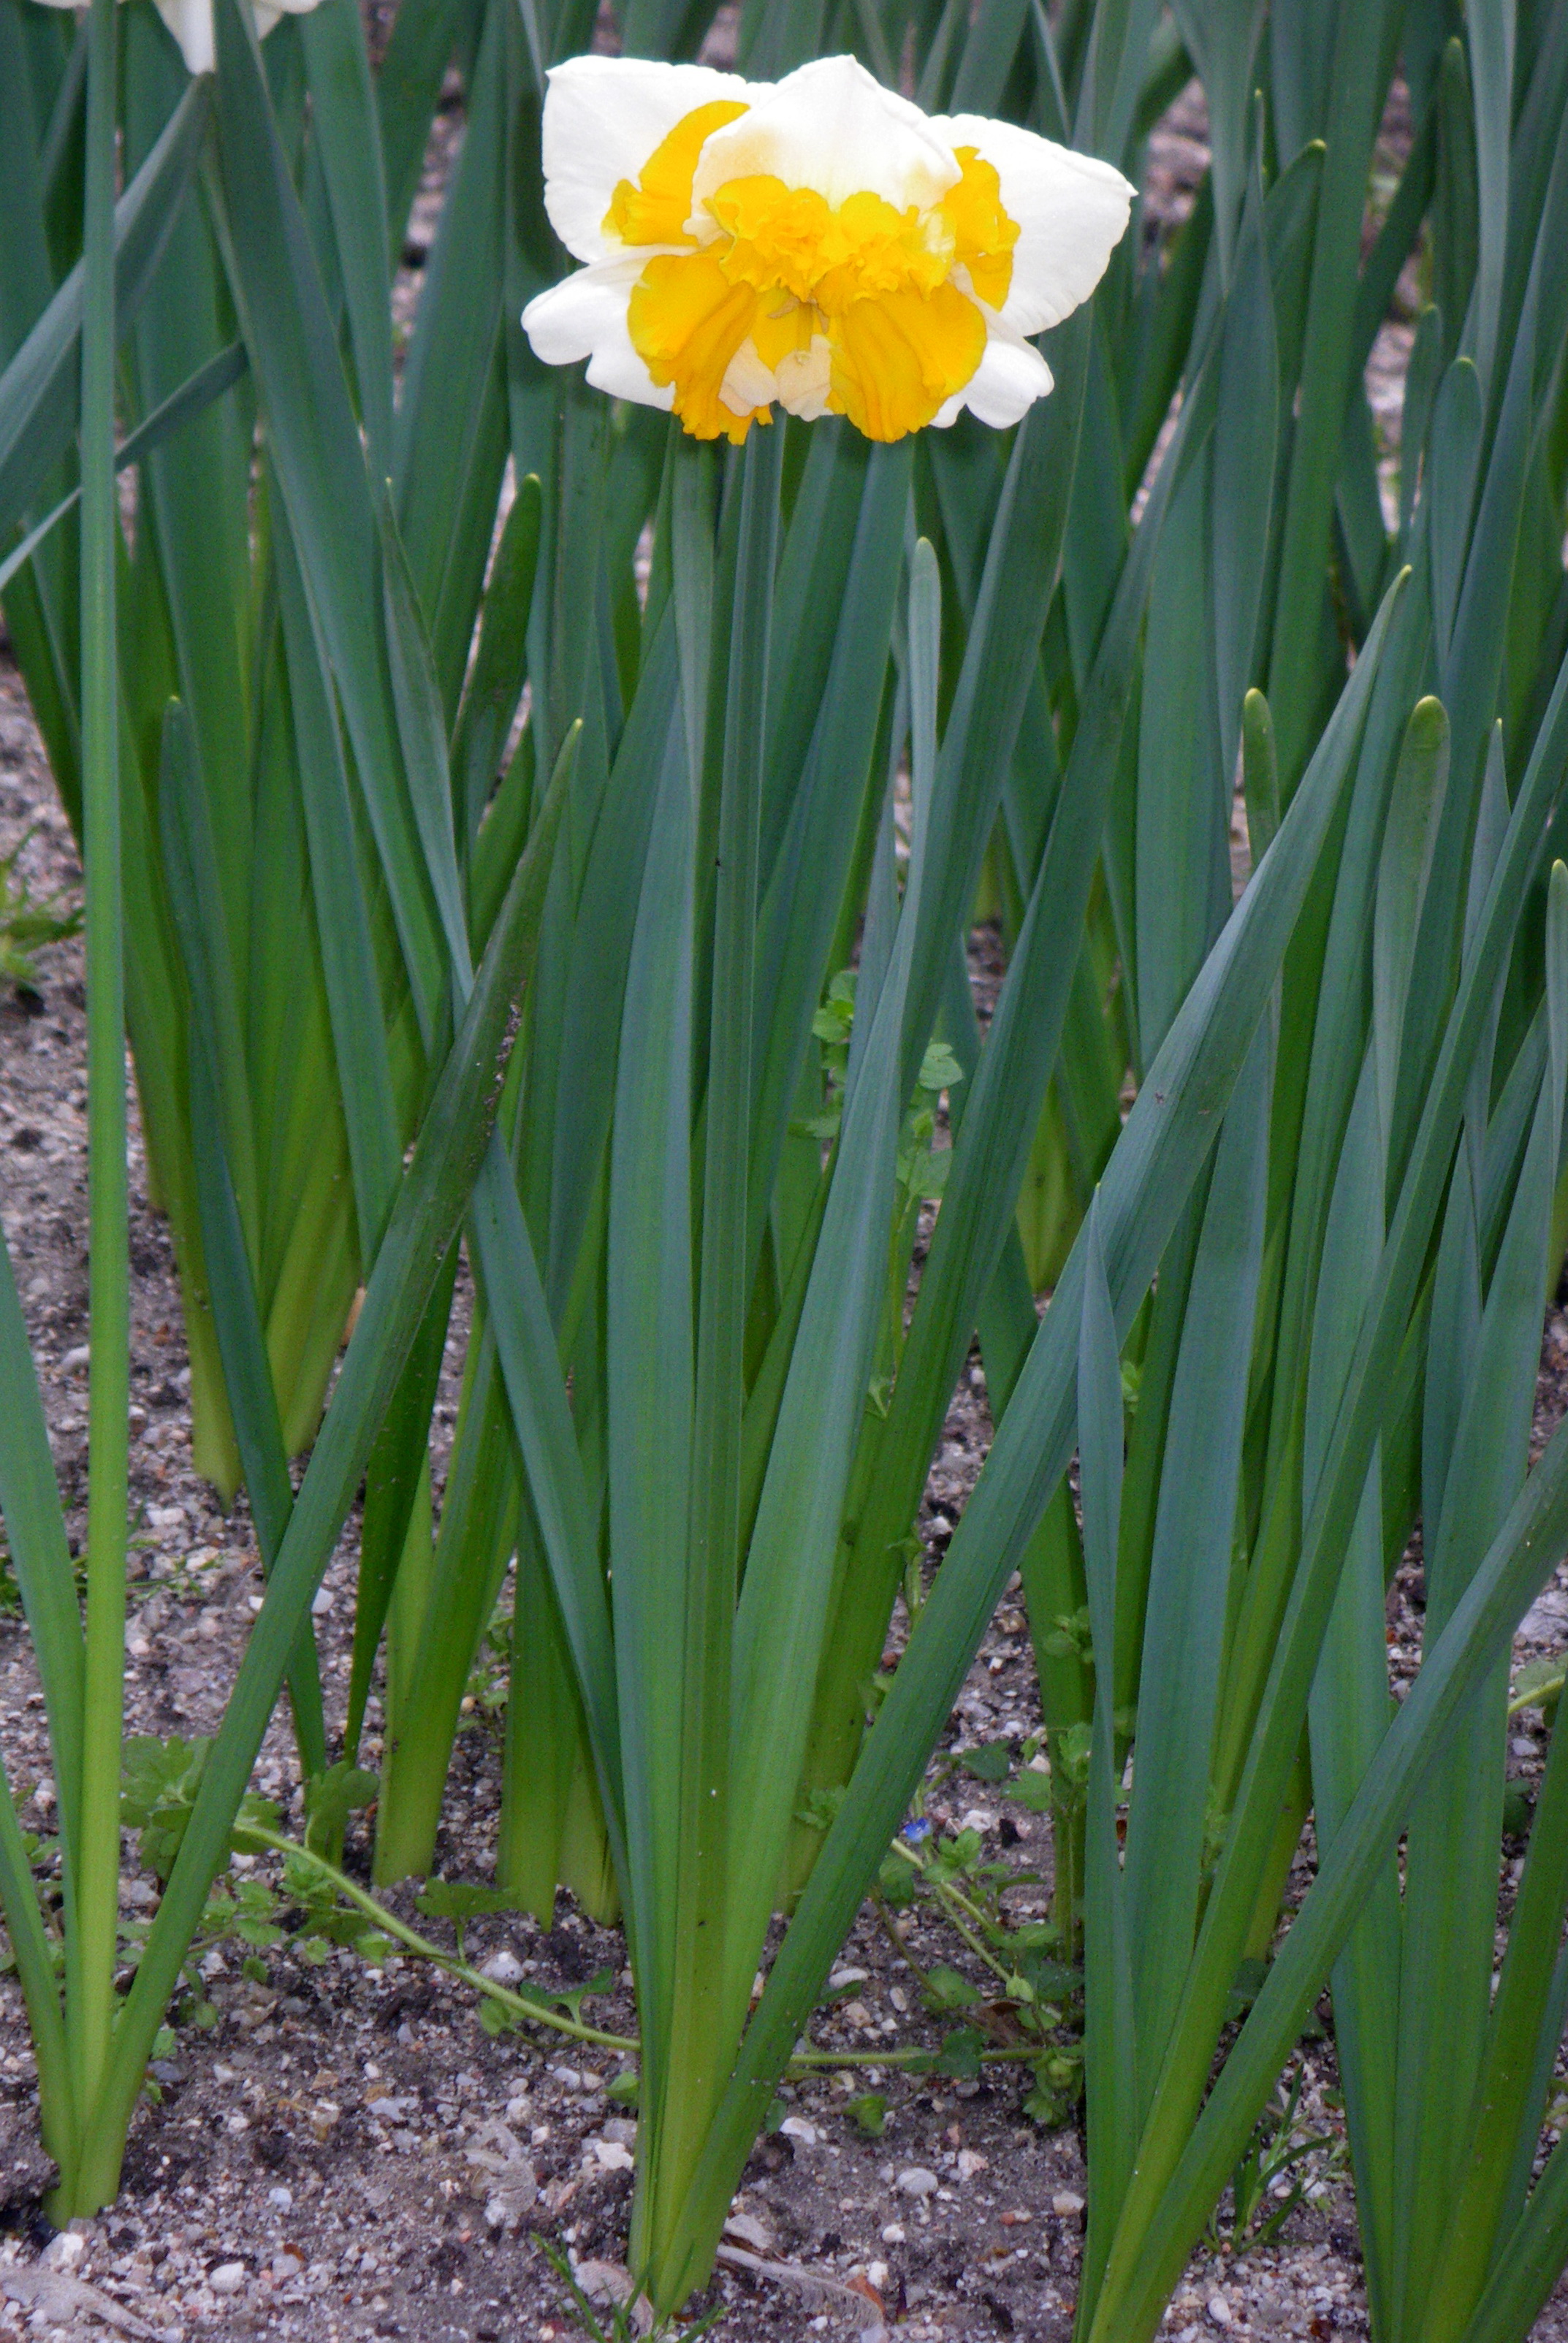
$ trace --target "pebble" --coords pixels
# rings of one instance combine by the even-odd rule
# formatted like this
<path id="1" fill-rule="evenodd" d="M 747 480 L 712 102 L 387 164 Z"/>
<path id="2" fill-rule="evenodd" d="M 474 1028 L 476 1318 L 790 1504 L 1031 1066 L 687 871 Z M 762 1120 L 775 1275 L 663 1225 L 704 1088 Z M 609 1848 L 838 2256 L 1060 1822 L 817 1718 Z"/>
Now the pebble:
<path id="1" fill-rule="evenodd" d="M 524 1975 L 521 1961 L 508 1949 L 502 1948 L 483 1964 L 480 1973 L 494 1982 L 508 1986 L 516 1984 Z"/>
<path id="2" fill-rule="evenodd" d="M 1064 2190 L 1052 2195 L 1051 2208 L 1054 2214 L 1061 2217 L 1070 2217 L 1081 2214 L 1084 2208 L 1084 2198 L 1075 2192 Z"/>
<path id="3" fill-rule="evenodd" d="M 906 2232 L 901 2223 L 892 2222 L 883 2227 L 880 2232 L 880 2237 L 883 2244 L 899 2245 L 905 2243 Z"/>
<path id="4" fill-rule="evenodd" d="M 292 2252 L 286 2249 L 274 2254 L 271 2263 L 272 2275 L 282 2281 L 299 2276 L 303 2272 L 305 2265 L 302 2259 Z"/>
<path id="5" fill-rule="evenodd" d="M 1206 2307 L 1207 2316 L 1213 2324 L 1221 2328 L 1228 2328 L 1233 2324 L 1233 2316 L 1228 2301 L 1222 2294 L 1217 2293 L 1209 2298 Z"/>
<path id="6" fill-rule="evenodd" d="M 796 2116 L 791 2116 L 785 2118 L 779 2127 L 779 2132 L 806 2146 L 816 2146 L 819 2136 L 815 2126 L 805 2118 Z"/>
<path id="7" fill-rule="evenodd" d="M 960 2151 L 957 2160 L 957 2171 L 960 2181 L 967 2181 L 988 2168 L 988 2158 L 983 2155 L 967 2148 Z"/>
<path id="8" fill-rule="evenodd" d="M 86 2241 L 80 2234 L 67 2230 L 58 2234 L 51 2239 L 40 2258 L 45 2267 L 58 2271 L 70 2271 L 75 2268 L 86 2252 Z"/>
<path id="9" fill-rule="evenodd" d="M 294 2200 L 291 2190 L 286 2187 L 278 2186 L 268 2190 L 267 2197 L 268 2204 L 278 2210 L 285 2211 L 292 2209 Z"/>
<path id="10" fill-rule="evenodd" d="M 207 2273 L 206 2282 L 211 2291 L 217 2296 L 231 2296 L 238 2293 L 244 2286 L 248 2276 L 246 2265 L 240 2261 L 231 2261 L 220 2265 Z"/>
<path id="11" fill-rule="evenodd" d="M 901 2192 L 920 2199 L 929 2197 L 936 2193 L 940 2185 L 937 2176 L 928 2168 L 920 2167 L 910 2167 L 897 2175 L 896 2186 Z"/>

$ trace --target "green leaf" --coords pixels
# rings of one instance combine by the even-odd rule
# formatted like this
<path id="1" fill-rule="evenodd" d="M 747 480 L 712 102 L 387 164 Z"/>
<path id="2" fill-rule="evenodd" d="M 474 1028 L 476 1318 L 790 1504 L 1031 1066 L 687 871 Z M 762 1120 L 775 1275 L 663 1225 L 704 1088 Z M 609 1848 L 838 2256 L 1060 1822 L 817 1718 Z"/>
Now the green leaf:
<path id="1" fill-rule="evenodd" d="M 976 2080 L 980 2073 L 982 2050 L 985 2046 L 985 2037 L 975 2028 L 962 2027 L 949 2030 L 934 2062 L 934 2072 L 960 2080 Z"/>
<path id="2" fill-rule="evenodd" d="M 80 264 L 69 274 L 0 378 L 0 540 L 33 504 L 55 461 L 68 445 L 76 422 L 79 337 L 84 296 L 84 270 Z M 209 82 L 194 78 L 165 131 L 116 206 L 116 318 L 119 333 L 126 331 L 157 268 L 200 156 L 211 92 Z"/>
<path id="3" fill-rule="evenodd" d="M 948 1966 L 940 1965 L 927 1972 L 924 1989 L 930 2006 L 937 2010 L 953 2009 L 973 2006 L 981 1999 L 979 1990 L 959 1972 Z"/>
<path id="4" fill-rule="evenodd" d="M 415 1901 L 418 1911 L 427 1916 L 465 1923 L 477 1917 L 517 1909 L 515 1898 L 505 1889 L 487 1887 L 474 1883 L 431 1879 Z"/>
<path id="5" fill-rule="evenodd" d="M 785 1936 L 712 2136 L 689 2218 L 706 2230 L 727 2205 L 758 2117 L 869 1882 L 879 1868 L 1001 1591 L 1065 1469 L 1075 1431 L 1073 1378 L 1084 1272 L 1081 1238 L 1030 1351 L 983 1471 L 856 1770 L 850 1789 Z M 1279 834 L 1175 1022 L 1131 1111 L 1100 1191 L 1120 1319 L 1130 1322 L 1212 1140 L 1218 1111 L 1228 1100 L 1261 1017 L 1351 768 L 1387 626 L 1385 609 Z"/>
<path id="6" fill-rule="evenodd" d="M 528 977 L 564 792 L 564 773 L 548 798 L 490 940 L 447 1063 L 435 1090 L 319 1435 L 198 1793 L 176 1865 L 116 2030 L 106 2098 L 129 2110 L 150 2040 L 228 1839 L 292 1647 L 344 1521 L 488 1142 L 508 1029 Z"/>
<path id="7" fill-rule="evenodd" d="M 364 1809 L 375 1801 L 379 1789 L 379 1776 L 341 1759 L 322 1773 L 313 1776 L 306 1784 L 307 1845 L 314 1849 L 324 1849 L 339 1845 L 348 1814 Z"/>

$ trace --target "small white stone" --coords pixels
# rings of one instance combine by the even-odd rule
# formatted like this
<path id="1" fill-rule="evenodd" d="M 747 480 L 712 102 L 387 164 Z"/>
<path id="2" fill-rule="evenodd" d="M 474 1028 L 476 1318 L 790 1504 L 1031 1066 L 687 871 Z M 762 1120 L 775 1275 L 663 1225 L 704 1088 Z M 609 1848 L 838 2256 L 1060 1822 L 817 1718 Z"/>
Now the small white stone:
<path id="1" fill-rule="evenodd" d="M 323 1616 L 330 1614 L 334 1606 L 335 1597 L 332 1591 L 324 1586 L 318 1589 L 312 1600 L 311 1608 L 312 1614 L 317 1616 Z"/>
<path id="2" fill-rule="evenodd" d="M 480 1973 L 493 1981 L 508 1986 L 516 1984 L 523 1975 L 521 1961 L 509 1950 L 502 1947 L 483 1964 Z"/>
<path id="3" fill-rule="evenodd" d="M 629 2148 L 619 2141 L 595 2138 L 590 2144 L 595 2157 L 600 2168 L 610 2171 L 631 2171 L 634 2167 L 634 2157 Z"/>
<path id="4" fill-rule="evenodd" d="M 303 2260 L 292 2251 L 284 2248 L 274 2255 L 271 2263 L 271 2270 L 274 2277 L 286 2281 L 300 2275 L 306 2267 Z"/>
<path id="5" fill-rule="evenodd" d="M 960 2181 L 967 2181 L 988 2168 L 988 2158 L 981 2154 L 966 2148 L 959 2152 L 957 2162 L 957 2171 Z"/>
<path id="6" fill-rule="evenodd" d="M 86 2251 L 86 2241 L 80 2234 L 67 2230 L 58 2234 L 51 2239 L 40 2258 L 45 2266 L 53 2269 L 65 2271 L 75 2269 L 81 2261 Z"/>
<path id="7" fill-rule="evenodd" d="M 780 2133 L 806 2146 L 814 2146 L 818 2144 L 819 2136 L 815 2126 L 805 2118 L 793 2115 L 785 2118 L 779 2127 Z"/>
<path id="8" fill-rule="evenodd" d="M 880 2238 L 883 2243 L 890 2245 L 900 2245 L 905 2242 L 906 2235 L 903 2226 L 896 2221 L 883 2227 L 880 2232 Z"/>
<path id="9" fill-rule="evenodd" d="M 1054 2194 L 1051 2202 L 1051 2209 L 1057 2216 L 1066 2218 L 1081 2214 L 1084 2207 L 1084 2198 L 1075 2192 L 1064 2190 Z"/>
<path id="10" fill-rule="evenodd" d="M 231 2296 L 238 2293 L 244 2286 L 248 2276 L 246 2265 L 239 2261 L 232 2261 L 221 2265 L 207 2273 L 206 2281 L 212 2293 L 220 2296 Z"/>
<path id="11" fill-rule="evenodd" d="M 833 1971 L 829 1979 L 829 1989 L 839 1990 L 853 1985 L 867 1982 L 869 1975 L 863 1967 L 846 1966 Z"/>
<path id="12" fill-rule="evenodd" d="M 270 2206 L 281 2211 L 292 2210 L 293 2199 L 291 2189 L 281 2186 L 271 2188 L 268 2192 L 267 2200 Z"/>
<path id="13" fill-rule="evenodd" d="M 961 1818 L 960 1827 L 965 1831 L 972 1830 L 983 1836 L 995 1826 L 995 1815 L 990 1812 L 977 1807 L 967 1810 Z"/>
<path id="14" fill-rule="evenodd" d="M 926 2167 L 913 2167 L 905 2169 L 897 2176 L 896 2185 L 900 2191 L 918 2199 L 922 2199 L 936 2194 L 940 2185 L 937 2176 Z"/>
<path id="15" fill-rule="evenodd" d="M 866 2274 L 869 2283 L 879 2291 L 888 2285 L 890 2274 L 889 2265 L 882 2260 L 876 2260 L 869 2264 Z"/>
<path id="16" fill-rule="evenodd" d="M 1227 2299 L 1222 2294 L 1217 2293 L 1209 2298 L 1206 2307 L 1207 2316 L 1215 2326 L 1223 2328 L 1229 2328 L 1233 2323 L 1231 2311 Z"/>

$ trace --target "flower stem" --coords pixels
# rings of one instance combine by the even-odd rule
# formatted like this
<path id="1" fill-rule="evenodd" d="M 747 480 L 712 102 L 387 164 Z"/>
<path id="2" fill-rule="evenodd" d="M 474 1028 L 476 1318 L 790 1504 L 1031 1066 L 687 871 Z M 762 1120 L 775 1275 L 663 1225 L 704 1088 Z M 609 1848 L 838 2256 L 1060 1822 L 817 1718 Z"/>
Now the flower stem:
<path id="1" fill-rule="evenodd" d="M 61 2179 L 74 2212 L 92 2212 L 117 2185 L 118 2150 L 96 2154 L 91 2114 L 108 2056 L 113 2021 L 118 1891 L 127 1485 L 128 1243 L 116 593 L 117 515 L 114 435 L 116 23 L 114 0 L 94 0 L 89 18 L 81 419 L 81 694 L 87 1032 L 90 1390 L 85 1694 L 75 1879 L 72 1882 L 68 2018 L 80 2137 L 77 2172 Z"/>

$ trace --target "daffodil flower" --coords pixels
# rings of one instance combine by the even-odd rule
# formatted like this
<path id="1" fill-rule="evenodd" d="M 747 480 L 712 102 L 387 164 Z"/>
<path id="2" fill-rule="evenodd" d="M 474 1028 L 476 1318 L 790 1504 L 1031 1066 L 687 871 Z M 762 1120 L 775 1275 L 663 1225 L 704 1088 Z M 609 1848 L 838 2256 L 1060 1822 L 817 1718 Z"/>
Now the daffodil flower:
<path id="1" fill-rule="evenodd" d="M 161 16 L 178 45 L 187 70 L 194 75 L 215 71 L 216 64 L 213 0 L 155 0 Z M 264 39 L 284 15 L 307 13 L 319 0 L 250 0 L 251 11 L 258 36 Z M 82 0 L 44 0 L 44 5 L 77 8 Z"/>
<path id="2" fill-rule="evenodd" d="M 581 55 L 551 70 L 542 126 L 546 207 L 558 236 L 585 266 L 529 303 L 523 320 L 538 357 L 555 365 L 588 359 L 588 381 L 614 396 L 674 411 L 694 437 L 738 441 L 777 404 L 804 419 L 841 413 L 871 439 L 891 441 L 927 425 L 948 426 L 966 407 L 990 426 L 1012 425 L 1052 384 L 1049 366 L 1028 337 L 1057 324 L 1091 295 L 1126 226 L 1133 190 L 1115 168 L 1012 125 L 970 115 L 929 118 L 846 55 L 809 62 L 776 85 L 752 84 L 709 68 Z"/>

